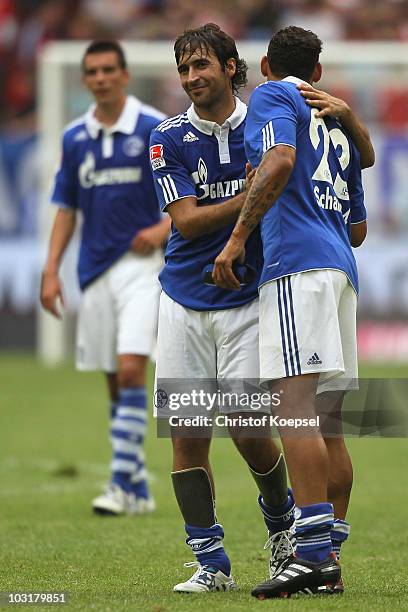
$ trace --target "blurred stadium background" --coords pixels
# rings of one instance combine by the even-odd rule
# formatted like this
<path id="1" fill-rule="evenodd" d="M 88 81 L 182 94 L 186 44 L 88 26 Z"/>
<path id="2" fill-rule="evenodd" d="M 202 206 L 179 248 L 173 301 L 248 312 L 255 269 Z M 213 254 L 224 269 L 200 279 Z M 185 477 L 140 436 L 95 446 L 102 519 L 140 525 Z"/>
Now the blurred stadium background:
<path id="1" fill-rule="evenodd" d="M 78 64 L 86 40 L 101 37 L 114 37 L 131 41 L 127 47 L 133 78 L 131 89 L 138 96 L 169 114 L 181 113 L 189 103 L 179 86 L 171 49 L 174 38 L 183 28 L 214 21 L 240 40 L 239 51 L 250 63 L 250 85 L 243 98 L 260 79 L 258 61 L 273 29 L 292 23 L 313 29 L 326 43 L 322 60 L 326 67 L 321 86 L 346 99 L 368 124 L 375 144 L 377 159 L 375 167 L 364 172 L 369 220 L 369 238 L 361 250 L 356 252 L 361 276 L 361 296 L 359 310 L 359 348 L 362 361 L 408 363 L 408 171 L 408 0 L 231 0 L 194 3 L 182 0 L 1 0 L 0 9 L 0 274 L 0 351 L 20 350 L 37 351 L 50 361 L 62 360 L 72 348 L 73 324 L 78 297 L 74 270 L 75 252 L 65 268 L 65 281 L 69 314 L 65 327 L 38 315 L 39 276 L 52 212 L 46 203 L 54 170 L 58 162 L 60 134 L 63 125 L 85 109 L 90 100 L 81 88 Z"/>

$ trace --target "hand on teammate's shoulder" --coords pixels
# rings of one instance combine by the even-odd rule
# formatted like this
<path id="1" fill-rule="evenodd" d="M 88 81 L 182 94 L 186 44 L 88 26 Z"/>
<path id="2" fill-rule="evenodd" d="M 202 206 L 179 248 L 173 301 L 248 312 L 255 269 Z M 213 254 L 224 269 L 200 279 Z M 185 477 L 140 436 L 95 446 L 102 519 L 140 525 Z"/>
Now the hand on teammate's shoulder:
<path id="1" fill-rule="evenodd" d="M 333 117 L 337 117 L 340 119 L 350 112 L 350 108 L 344 100 L 335 97 L 326 92 L 316 89 L 311 85 L 304 83 L 300 83 L 297 87 L 307 104 L 312 107 L 320 109 L 316 114 L 317 118 L 328 115 Z"/>

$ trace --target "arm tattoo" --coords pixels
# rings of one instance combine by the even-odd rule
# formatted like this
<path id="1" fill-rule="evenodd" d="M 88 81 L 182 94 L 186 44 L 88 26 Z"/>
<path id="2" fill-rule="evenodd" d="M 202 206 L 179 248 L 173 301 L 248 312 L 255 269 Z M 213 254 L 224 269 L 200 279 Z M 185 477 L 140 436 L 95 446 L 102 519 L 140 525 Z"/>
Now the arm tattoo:
<path id="1" fill-rule="evenodd" d="M 251 231 L 253 231 L 267 211 L 277 198 L 283 187 L 278 179 L 274 180 L 271 186 L 270 181 L 270 171 L 260 166 L 252 186 L 249 192 L 244 205 L 240 214 L 238 222 L 245 226 Z"/>

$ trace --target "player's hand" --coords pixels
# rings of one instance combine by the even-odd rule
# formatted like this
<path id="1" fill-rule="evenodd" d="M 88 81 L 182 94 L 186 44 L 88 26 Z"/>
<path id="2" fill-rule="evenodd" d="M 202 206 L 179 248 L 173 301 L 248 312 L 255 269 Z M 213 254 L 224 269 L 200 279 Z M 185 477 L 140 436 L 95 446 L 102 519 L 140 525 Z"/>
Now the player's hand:
<path id="1" fill-rule="evenodd" d="M 253 169 L 250 163 L 248 162 L 247 161 L 245 168 L 246 176 L 245 191 L 249 191 L 250 188 L 257 171 L 257 168 Z"/>
<path id="2" fill-rule="evenodd" d="M 59 319 L 61 319 L 61 314 L 58 309 L 58 300 L 64 307 L 64 301 L 60 279 L 57 274 L 44 271 L 42 275 L 41 282 L 40 300 L 43 308 Z"/>
<path id="3" fill-rule="evenodd" d="M 163 244 L 163 231 L 159 224 L 156 224 L 152 226 L 141 230 L 136 235 L 131 244 L 131 249 L 132 251 L 141 255 L 150 255 Z"/>
<path id="4" fill-rule="evenodd" d="M 234 274 L 232 268 L 234 262 L 244 263 L 245 255 L 245 248 L 241 241 L 239 241 L 232 235 L 223 250 L 218 256 L 215 261 L 212 275 L 215 284 L 219 287 L 230 290 L 240 290 L 241 288 L 240 283 Z"/>
<path id="5" fill-rule="evenodd" d="M 302 83 L 296 86 L 297 87 L 309 106 L 320 109 L 315 116 L 318 118 L 323 117 L 327 115 L 341 119 L 343 118 L 351 112 L 351 110 L 347 103 L 343 100 L 335 97 L 323 91 L 316 89 L 310 85 Z"/>

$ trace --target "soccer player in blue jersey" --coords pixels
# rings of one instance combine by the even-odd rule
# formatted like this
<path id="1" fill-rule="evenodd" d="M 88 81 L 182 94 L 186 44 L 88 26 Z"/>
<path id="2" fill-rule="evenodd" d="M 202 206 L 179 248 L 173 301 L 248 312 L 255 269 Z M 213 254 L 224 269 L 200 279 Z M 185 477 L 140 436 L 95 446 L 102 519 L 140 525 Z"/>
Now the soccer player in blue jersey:
<path id="1" fill-rule="evenodd" d="M 95 41 L 87 47 L 82 62 L 83 82 L 96 100 L 86 114 L 67 126 L 63 134 L 62 157 L 51 200 L 58 207 L 51 235 L 49 250 L 42 277 L 41 300 L 43 307 L 55 316 L 59 316 L 58 301 L 64 298 L 58 271 L 64 252 L 73 235 L 78 211 L 82 213 L 83 221 L 78 266 L 79 281 L 83 294 L 77 329 L 77 367 L 81 370 L 102 370 L 106 375 L 111 403 L 111 440 L 113 449 L 111 481 L 104 493 L 93 501 L 94 512 L 111 515 L 136 514 L 152 511 L 156 505 L 148 490 L 143 447 L 147 418 L 147 401 L 145 384 L 147 359 L 155 345 L 159 292 L 158 273 L 162 266 L 162 245 L 167 239 L 170 228 L 169 218 L 162 218 L 153 186 L 148 153 L 150 133 L 166 116 L 126 93 L 129 78 L 123 49 L 114 41 Z"/>
<path id="2" fill-rule="evenodd" d="M 162 122 L 152 133 L 150 155 L 157 193 L 161 206 L 173 218 L 172 232 L 166 251 L 166 263 L 159 277 L 163 290 L 160 301 L 157 363 L 156 374 L 159 389 L 161 379 L 206 380 L 259 379 L 258 333 L 258 299 L 257 288 L 262 262 L 262 248 L 259 234 L 255 232 L 248 242 L 246 260 L 257 272 L 254 279 L 243 287 L 239 294 L 205 285 L 201 274 L 226 242 L 244 201 L 245 171 L 246 157 L 243 142 L 247 107 L 234 95 L 246 82 L 247 65 L 240 59 L 233 39 L 213 24 L 187 31 L 175 42 L 175 56 L 181 83 L 192 102 L 187 112 Z M 210 437 L 194 437 L 194 432 L 186 428 L 183 436 L 177 436 L 173 430 L 173 467 L 172 478 L 175 494 L 184 520 L 188 543 L 197 559 L 197 569 L 190 579 L 175 586 L 175 591 L 188 592 L 224 591 L 235 588 L 228 557 L 223 546 L 224 532 L 215 515 L 213 478 L 209 461 Z M 269 436 L 252 438 L 243 431 L 231 432 L 235 445 L 247 463 L 260 491 L 259 504 L 269 531 L 271 550 L 270 568 L 273 575 L 291 549 L 288 529 L 292 522 L 293 501 L 287 486 L 284 458 Z"/>
<path id="3" fill-rule="evenodd" d="M 316 117 L 316 110 L 305 103 L 298 88 L 302 82 L 311 83 L 319 80 L 322 70 L 319 60 L 321 41 L 311 32 L 292 26 L 275 33 L 270 42 L 267 56 L 262 59 L 261 68 L 268 81 L 257 87 L 251 96 L 245 135 L 245 143 L 248 159 L 257 172 L 231 237 L 216 261 L 213 274 L 215 282 L 222 288 L 240 289 L 232 267 L 261 220 L 264 266 L 260 281 L 260 357 L 261 379 L 272 390 L 283 389 L 279 417 L 308 419 L 309 426 L 303 435 L 294 435 L 289 423 L 283 423 L 280 432 L 296 504 L 294 528 L 297 542 L 296 557 L 289 558 L 277 576 L 253 589 L 253 595 L 262 599 L 289 595 L 301 591 L 309 593 L 338 582 L 341 576 L 339 564 L 333 551 L 347 538 L 348 526 L 344 520 L 351 483 L 351 464 L 341 436 L 329 443 L 314 420 L 319 410 L 318 395 L 335 397 L 337 412 L 341 405 L 341 392 L 352 388 L 357 375 L 356 316 L 358 281 L 356 265 L 351 246 L 359 246 L 366 235 L 366 218 L 359 155 L 353 143 L 341 124 L 332 117 Z M 334 500 L 333 490 L 343 488 L 343 493 Z M 335 521 L 334 508 L 339 519 Z"/>

